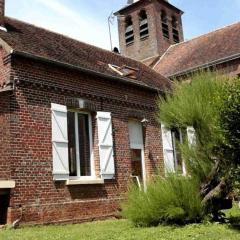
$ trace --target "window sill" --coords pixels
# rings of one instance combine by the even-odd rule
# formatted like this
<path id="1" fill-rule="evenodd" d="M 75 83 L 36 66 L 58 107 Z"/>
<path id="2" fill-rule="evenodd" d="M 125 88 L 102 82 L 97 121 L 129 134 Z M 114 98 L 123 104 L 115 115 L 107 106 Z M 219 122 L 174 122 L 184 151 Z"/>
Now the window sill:
<path id="1" fill-rule="evenodd" d="M 149 35 L 144 36 L 140 37 L 140 40 L 143 41 L 144 41 L 149 38 Z"/>
<path id="2" fill-rule="evenodd" d="M 134 43 L 134 41 L 131 42 L 127 43 L 126 42 L 126 47 L 129 47 L 133 45 Z"/>
<path id="3" fill-rule="evenodd" d="M 78 185 L 93 185 L 100 184 L 104 184 L 104 179 L 80 179 L 78 180 L 67 180 L 66 183 L 67 186 Z"/>

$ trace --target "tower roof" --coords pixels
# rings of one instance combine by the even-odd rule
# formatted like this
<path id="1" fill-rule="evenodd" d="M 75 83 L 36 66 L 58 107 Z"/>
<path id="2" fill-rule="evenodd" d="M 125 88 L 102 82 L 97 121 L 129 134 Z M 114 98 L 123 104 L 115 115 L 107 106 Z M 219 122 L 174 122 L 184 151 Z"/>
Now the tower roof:
<path id="1" fill-rule="evenodd" d="M 148 2 L 147 1 L 150 3 L 153 1 L 157 1 L 163 3 L 167 6 L 174 9 L 175 10 L 182 14 L 184 13 L 183 11 L 171 4 L 166 0 L 135 0 L 132 4 L 129 4 L 125 6 L 113 14 L 116 15 L 122 14 L 126 11 L 127 11 L 133 7 L 140 5 L 139 6 L 144 2 Z"/>

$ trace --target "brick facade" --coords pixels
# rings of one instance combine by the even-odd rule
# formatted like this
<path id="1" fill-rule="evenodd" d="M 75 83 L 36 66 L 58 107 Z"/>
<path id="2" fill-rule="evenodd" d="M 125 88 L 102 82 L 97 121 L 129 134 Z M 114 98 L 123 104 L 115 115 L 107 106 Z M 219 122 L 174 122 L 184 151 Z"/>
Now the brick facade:
<path id="1" fill-rule="evenodd" d="M 82 73 L 19 57 L 12 60 L 12 78 L 18 79 L 19 84 L 12 95 L 1 96 L 1 106 L 4 101 L 10 103 L 10 120 L 1 131 L 10 132 L 10 137 L 4 133 L 5 141 L 10 143 L 7 162 L 1 160 L 0 171 L 11 168 L 11 179 L 16 181 L 16 186 L 11 193 L 10 206 L 8 212 L 8 224 L 22 216 L 22 223 L 40 223 L 75 222 L 112 216 L 116 213 L 119 206 L 119 202 L 127 188 L 130 179 L 131 169 L 128 129 L 128 121 L 136 111 L 149 120 L 149 125 L 144 129 L 145 165 L 148 179 L 159 168 L 163 170 L 163 160 L 161 142 L 160 128 L 155 116 L 155 109 L 152 103 L 156 100 L 157 94 L 140 88 L 95 77 Z M 64 182 L 54 182 L 52 172 L 51 112 L 51 103 L 66 104 L 71 98 L 82 98 L 90 100 L 95 103 L 97 111 L 106 111 L 112 113 L 112 117 L 116 174 L 116 180 L 105 180 L 104 185 L 86 185 L 66 186 Z M 93 126 L 94 158 L 96 172 L 99 176 L 99 161 L 97 131 L 97 127 L 95 119 L 96 113 L 92 111 Z M 5 170 L 6 174 L 10 171 Z"/>
<path id="2" fill-rule="evenodd" d="M 153 57 L 160 56 L 167 50 L 170 45 L 174 44 L 171 22 L 172 16 L 175 16 L 178 22 L 179 40 L 183 41 L 184 37 L 183 36 L 182 21 L 181 17 L 182 13 L 180 10 L 175 8 L 171 5 L 162 0 L 163 1 L 142 1 L 123 10 L 119 12 L 118 22 L 119 34 L 119 39 L 121 54 L 128 57 L 138 60 L 142 60 Z M 146 11 L 148 19 L 149 31 L 149 37 L 140 40 L 139 23 L 139 14 L 142 9 Z M 125 38 L 125 20 L 128 15 L 132 17 L 134 36 L 135 38 L 133 44 L 126 45 Z M 162 32 L 161 11 L 165 11 L 168 19 L 169 39 L 165 38 Z"/>
<path id="3" fill-rule="evenodd" d="M 9 157 L 10 137 L 10 95 L 7 93 L 3 93 L 1 94 L 0 95 L 0 141 L 1 145 L 0 150 L 0 180 L 9 180 L 11 176 L 10 171 Z M 0 90 L 3 83 L 4 85 L 5 80 L 10 78 L 10 63 L 4 63 L 4 57 L 5 53 L 2 49 L 0 52 Z"/>

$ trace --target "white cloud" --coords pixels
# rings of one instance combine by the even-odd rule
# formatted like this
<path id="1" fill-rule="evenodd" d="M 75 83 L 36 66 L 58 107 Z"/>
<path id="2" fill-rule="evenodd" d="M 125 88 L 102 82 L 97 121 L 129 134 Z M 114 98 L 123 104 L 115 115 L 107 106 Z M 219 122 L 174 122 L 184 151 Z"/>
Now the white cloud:
<path id="1" fill-rule="evenodd" d="M 18 16 L 12 16 L 18 18 L 31 23 L 48 29 L 57 32 L 67 35 L 71 37 L 90 44 L 104 48 L 110 49 L 109 36 L 107 21 L 102 19 L 98 20 L 98 19 L 89 17 L 89 14 L 84 12 L 84 8 L 80 13 L 66 5 L 60 0 L 32 0 L 29 5 L 29 0 L 20 0 L 19 6 L 25 8 L 18 12 Z M 116 43 L 118 42 L 116 32 L 113 37 L 113 41 Z"/>
<path id="2" fill-rule="evenodd" d="M 52 1 L 46 0 L 35 0 L 35 1 L 40 3 L 44 5 L 48 8 L 52 10 L 63 17 L 65 17 L 70 20 L 74 23 L 80 26 L 84 26 L 88 23 L 90 19 L 89 18 L 86 22 L 86 16 L 84 16 L 84 19 L 76 12 L 66 6 L 57 0 L 50 0 Z"/>

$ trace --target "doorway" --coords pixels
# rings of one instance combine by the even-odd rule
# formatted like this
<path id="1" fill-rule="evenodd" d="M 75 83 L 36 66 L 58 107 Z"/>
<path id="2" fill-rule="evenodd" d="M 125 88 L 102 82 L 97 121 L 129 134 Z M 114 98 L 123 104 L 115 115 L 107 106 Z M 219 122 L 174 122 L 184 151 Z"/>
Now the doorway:
<path id="1" fill-rule="evenodd" d="M 134 182 L 141 188 L 142 185 L 145 189 L 145 182 L 146 178 L 145 173 L 145 169 L 144 150 L 144 146 L 143 135 L 142 124 L 139 122 L 134 120 L 130 120 L 128 124 L 129 132 L 130 147 L 131 157 L 131 176 Z"/>
<path id="2" fill-rule="evenodd" d="M 7 224 L 7 215 L 10 199 L 10 190 L 6 190 L 2 189 L 4 190 L 0 190 L 0 225 L 4 225 Z"/>

